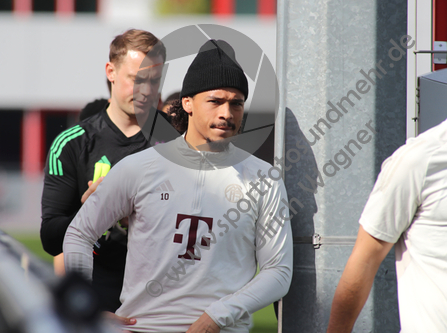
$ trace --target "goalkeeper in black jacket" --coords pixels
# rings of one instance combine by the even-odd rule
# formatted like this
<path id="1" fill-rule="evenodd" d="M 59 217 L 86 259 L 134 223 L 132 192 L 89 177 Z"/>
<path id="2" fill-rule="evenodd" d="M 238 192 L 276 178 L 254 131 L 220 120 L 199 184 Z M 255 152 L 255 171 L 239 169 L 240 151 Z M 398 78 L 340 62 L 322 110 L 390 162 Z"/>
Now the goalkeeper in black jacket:
<path id="1" fill-rule="evenodd" d="M 163 65 L 167 54 L 162 43 L 150 33 L 142 30 L 130 30 L 112 40 L 110 47 L 109 61 L 106 65 L 106 75 L 111 84 L 111 101 L 101 112 L 62 132 L 54 141 L 49 151 L 45 171 L 44 187 L 42 197 L 42 214 L 41 239 L 44 249 L 53 256 L 60 254 L 66 229 L 81 206 L 102 180 L 110 168 L 127 155 L 146 149 L 150 146 L 137 121 L 136 114 L 156 109 L 159 99 L 158 92 Z M 121 292 L 127 247 L 126 222 L 124 218 L 100 238 L 93 248 L 94 264 L 93 284 L 100 294 L 103 310 L 114 312 L 120 305 L 119 296 Z M 144 58 L 144 68 L 140 66 Z"/>

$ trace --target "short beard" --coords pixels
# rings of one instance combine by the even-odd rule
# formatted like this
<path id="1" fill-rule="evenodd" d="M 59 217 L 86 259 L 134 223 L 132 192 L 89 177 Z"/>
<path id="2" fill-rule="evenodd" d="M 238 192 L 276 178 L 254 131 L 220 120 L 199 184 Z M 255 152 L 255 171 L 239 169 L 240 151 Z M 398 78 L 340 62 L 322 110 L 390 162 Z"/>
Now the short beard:
<path id="1" fill-rule="evenodd" d="M 210 138 L 206 138 L 207 145 L 210 151 L 217 152 L 227 151 L 230 143 L 234 140 L 233 136 L 217 141 L 212 141 Z M 221 126 L 230 127 L 235 132 L 236 126 L 233 122 L 225 121 L 221 121 L 221 122 L 214 124 L 211 125 L 211 128 L 215 128 Z"/>
<path id="2" fill-rule="evenodd" d="M 229 147 L 231 140 L 227 139 L 217 140 L 219 141 L 213 141 L 208 138 L 206 138 L 206 141 L 210 151 L 217 152 L 227 151 Z"/>

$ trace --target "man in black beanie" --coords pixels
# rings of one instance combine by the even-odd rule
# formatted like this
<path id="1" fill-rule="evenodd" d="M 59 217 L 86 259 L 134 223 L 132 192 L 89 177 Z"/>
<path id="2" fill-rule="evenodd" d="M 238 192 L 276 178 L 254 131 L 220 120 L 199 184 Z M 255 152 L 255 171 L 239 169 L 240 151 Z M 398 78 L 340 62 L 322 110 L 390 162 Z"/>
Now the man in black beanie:
<path id="1" fill-rule="evenodd" d="M 244 103 L 248 96 L 248 82 L 242 69 L 236 60 L 234 51 L 230 45 L 222 40 L 210 40 L 201 47 L 197 56 L 190 66 L 185 76 L 179 101 L 173 104 L 169 114 L 173 114 L 172 123 L 180 132 L 184 132 L 188 129 L 189 121 L 194 122 L 188 131 L 189 139 L 185 139 L 191 144 L 204 144 L 203 139 L 208 143 L 218 141 L 236 135 L 240 128 L 244 109 Z M 209 113 L 194 115 L 192 110 L 207 110 L 210 104 L 216 105 L 224 101 L 229 97 L 231 101 L 228 106 L 228 110 L 231 114 L 228 120 L 214 120 L 207 129 L 201 131 L 195 121 L 199 119 L 202 123 Z M 207 96 L 217 97 L 216 94 L 225 98 L 214 101 L 206 100 Z M 198 103 L 204 104 L 199 108 Z"/>
<path id="2" fill-rule="evenodd" d="M 239 132 L 248 92 L 247 79 L 230 45 L 222 40 L 211 40 L 203 45 L 189 68 L 184 80 L 180 100 L 176 105 L 176 119 L 186 132 L 176 139 L 124 159 L 114 167 L 77 214 L 67 231 L 64 243 L 66 270 L 77 270 L 91 279 L 91 247 L 97 237 L 110 227 L 110 220 L 118 220 L 122 216 L 129 216 L 129 240 L 124 283 L 121 297 L 122 305 L 116 312 L 119 316 L 136 319 L 136 324 L 124 327 L 135 332 L 185 332 L 190 333 L 249 332 L 251 314 L 284 296 L 289 288 L 292 272 L 292 239 L 287 197 L 280 170 L 234 146 L 230 141 Z M 261 272 L 256 276 L 257 264 Z"/>

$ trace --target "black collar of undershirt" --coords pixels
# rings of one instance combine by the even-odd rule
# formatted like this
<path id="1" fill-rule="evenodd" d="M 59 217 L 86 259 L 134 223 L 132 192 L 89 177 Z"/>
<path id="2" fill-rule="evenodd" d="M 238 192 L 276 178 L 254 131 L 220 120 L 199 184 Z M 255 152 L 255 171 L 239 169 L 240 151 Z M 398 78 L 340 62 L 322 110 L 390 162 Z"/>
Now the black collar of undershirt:
<path id="1" fill-rule="evenodd" d="M 131 137 L 127 137 L 116 125 L 110 118 L 107 112 L 107 108 L 110 106 L 107 103 L 101 112 L 101 114 L 104 120 L 107 124 L 118 136 L 120 140 L 127 141 L 139 141 L 143 139 L 146 140 L 141 130 L 132 136 Z"/>

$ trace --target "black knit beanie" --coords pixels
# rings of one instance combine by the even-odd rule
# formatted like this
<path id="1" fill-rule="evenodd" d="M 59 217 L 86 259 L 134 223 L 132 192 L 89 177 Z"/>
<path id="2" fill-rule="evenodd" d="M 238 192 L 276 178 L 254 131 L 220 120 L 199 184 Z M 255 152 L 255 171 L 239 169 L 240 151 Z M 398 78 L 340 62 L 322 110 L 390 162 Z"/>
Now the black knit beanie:
<path id="1" fill-rule="evenodd" d="M 248 81 L 240 65 L 236 60 L 233 48 L 226 42 L 222 40 L 209 40 L 200 48 L 199 52 L 188 69 L 184 79 L 180 98 L 191 96 L 201 92 L 228 87 L 235 88 L 241 91 L 244 95 L 246 100 L 248 96 Z"/>

